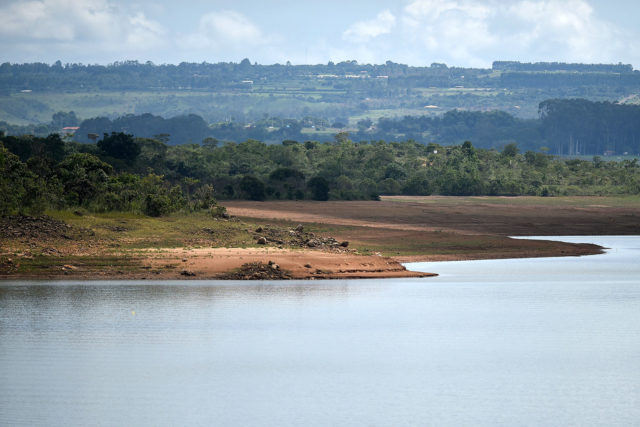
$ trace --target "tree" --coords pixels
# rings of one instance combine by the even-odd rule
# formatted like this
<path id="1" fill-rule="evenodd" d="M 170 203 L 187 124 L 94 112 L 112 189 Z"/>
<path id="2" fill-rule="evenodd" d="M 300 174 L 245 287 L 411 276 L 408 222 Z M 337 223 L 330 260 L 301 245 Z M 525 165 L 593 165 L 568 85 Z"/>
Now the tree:
<path id="1" fill-rule="evenodd" d="M 0 215 L 4 215 L 14 213 L 22 208 L 23 200 L 27 194 L 29 189 L 29 181 L 33 181 L 33 177 L 27 169 L 26 165 L 20 161 L 18 157 L 9 151 L 0 144 Z"/>
<path id="2" fill-rule="evenodd" d="M 503 149 L 501 153 L 502 156 L 508 158 L 513 158 L 519 153 L 519 149 L 517 145 L 518 144 L 512 143 L 506 145 Z"/>
<path id="3" fill-rule="evenodd" d="M 66 157 L 58 166 L 57 174 L 64 188 L 66 199 L 72 204 L 83 205 L 91 201 L 94 197 L 102 192 L 110 174 L 113 172 L 112 166 L 102 161 L 95 156 L 87 153 L 75 153 Z"/>
<path id="4" fill-rule="evenodd" d="M 112 132 L 111 135 L 104 134 L 103 139 L 97 143 L 98 147 L 106 154 L 117 159 L 125 160 L 132 163 L 137 158 L 141 151 L 140 145 L 135 142 L 132 135 L 127 134 L 120 132 Z"/>
<path id="5" fill-rule="evenodd" d="M 53 113 L 52 118 L 51 125 L 58 129 L 61 129 L 65 127 L 79 126 L 79 121 L 74 112 L 72 111 L 68 112 L 64 112 L 60 111 L 61 112 Z"/>
<path id="6" fill-rule="evenodd" d="M 244 192 L 250 200 L 262 201 L 266 198 L 265 192 L 265 188 L 264 183 L 257 178 L 251 175 L 246 175 L 241 179 L 240 184 L 240 190 Z"/>
<path id="7" fill-rule="evenodd" d="M 309 180 L 307 184 L 307 188 L 311 191 L 313 200 L 321 201 L 325 201 L 329 199 L 329 183 L 325 178 L 321 177 L 314 177 Z"/>

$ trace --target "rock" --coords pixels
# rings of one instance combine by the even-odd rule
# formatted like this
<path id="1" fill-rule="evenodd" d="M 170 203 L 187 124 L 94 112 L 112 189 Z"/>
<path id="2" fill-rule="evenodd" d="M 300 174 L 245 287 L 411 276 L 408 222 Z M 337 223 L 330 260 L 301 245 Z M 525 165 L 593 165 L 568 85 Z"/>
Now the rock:
<path id="1" fill-rule="evenodd" d="M 257 240 L 257 244 L 264 245 L 268 244 L 267 243 L 267 241 L 265 237 L 261 237 Z"/>
<path id="2" fill-rule="evenodd" d="M 239 270 L 217 276 L 221 279 L 232 280 L 286 280 L 293 279 L 289 272 L 283 270 L 276 264 L 272 262 L 272 264 L 264 264 L 260 262 L 252 263 L 243 264 Z"/>
<path id="3" fill-rule="evenodd" d="M 349 242 L 347 241 L 343 241 L 339 244 L 340 246 L 345 248 L 349 246 Z"/>
<path id="4" fill-rule="evenodd" d="M 256 234 L 257 233 L 261 233 L 263 230 L 263 228 L 261 227 L 259 227 L 255 229 Z"/>
<path id="5" fill-rule="evenodd" d="M 63 265 L 62 269 L 65 270 L 77 270 L 77 266 L 76 268 L 75 266 L 66 264 L 67 265 Z"/>
<path id="6" fill-rule="evenodd" d="M 313 267 L 309 264 L 305 264 L 304 267 L 307 268 L 311 268 Z"/>
<path id="7" fill-rule="evenodd" d="M 296 226 L 294 230 L 299 233 L 303 232 L 304 230 L 304 229 L 303 225 L 300 224 Z"/>
<path id="8" fill-rule="evenodd" d="M 185 269 L 186 270 L 182 270 L 180 274 L 184 276 L 191 277 L 197 275 L 193 272 Z"/>
<path id="9" fill-rule="evenodd" d="M 183 258 L 182 261 L 183 262 L 187 262 L 187 258 Z"/>

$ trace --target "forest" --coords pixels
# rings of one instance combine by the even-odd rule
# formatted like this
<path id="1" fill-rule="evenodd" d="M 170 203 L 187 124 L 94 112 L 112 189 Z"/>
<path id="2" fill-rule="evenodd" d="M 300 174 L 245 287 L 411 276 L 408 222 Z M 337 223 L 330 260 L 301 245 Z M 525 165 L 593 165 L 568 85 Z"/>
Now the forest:
<path id="1" fill-rule="evenodd" d="M 253 140 L 220 143 L 212 138 L 201 144 L 168 145 L 158 139 L 134 137 L 128 134 L 114 132 L 91 144 L 65 142 L 56 133 L 45 137 L 1 135 L 0 142 L 0 214 L 41 212 L 47 209 L 84 209 L 97 212 L 124 211 L 159 216 L 181 210 L 209 210 L 213 216 L 227 215 L 216 199 L 292 199 L 331 200 L 378 199 L 380 195 L 532 195 L 543 196 L 566 195 L 607 195 L 638 194 L 640 190 L 640 168 L 637 160 L 606 161 L 597 156 L 590 160 L 557 158 L 544 152 L 527 151 L 522 154 L 516 144 L 508 144 L 500 150 L 476 148 L 469 140 L 457 145 L 420 144 L 414 141 L 394 142 L 353 142 L 346 133 L 337 134 L 332 142 L 307 141 L 303 143 L 289 140 L 269 145 Z"/>
<path id="2" fill-rule="evenodd" d="M 538 104 L 539 117 L 535 119 L 522 119 L 502 111 L 479 111 L 451 110 L 441 115 L 425 116 L 408 116 L 398 119 L 382 117 L 375 122 L 369 119 L 360 119 L 350 131 L 350 138 L 355 141 L 394 141 L 413 140 L 420 143 L 459 144 L 467 140 L 473 141 L 475 147 L 500 150 L 507 144 L 515 143 L 522 151 L 546 149 L 552 154 L 573 156 L 584 155 L 638 155 L 640 151 L 640 105 L 590 101 L 583 99 L 550 99 Z M 238 122 L 222 122 L 208 125 L 202 117 L 195 115 L 178 116 L 166 119 L 152 114 L 127 115 L 113 119 L 101 117 L 80 121 L 74 112 L 57 112 L 48 125 L 32 126 L 13 126 L 0 122 L 0 128 L 8 135 L 32 134 L 40 137 L 58 131 L 67 125 L 80 127 L 71 138 L 78 142 L 91 143 L 105 133 L 122 132 L 145 138 L 154 138 L 171 145 L 202 142 L 210 137 L 219 141 L 240 142 L 253 139 L 277 145 L 286 140 L 300 141 L 313 140 L 324 142 L 332 141 L 335 134 L 343 131 L 347 124 L 336 121 L 332 122 L 307 116 L 299 120 L 267 116 L 250 123 Z M 326 129 L 331 131 L 308 133 L 309 129 L 319 131 Z"/>

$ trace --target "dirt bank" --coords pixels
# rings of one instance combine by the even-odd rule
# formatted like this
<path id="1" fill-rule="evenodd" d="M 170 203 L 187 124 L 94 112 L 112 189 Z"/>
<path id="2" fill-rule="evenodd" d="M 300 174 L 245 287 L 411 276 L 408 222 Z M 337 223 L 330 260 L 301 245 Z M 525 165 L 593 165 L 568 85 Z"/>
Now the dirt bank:
<path id="1" fill-rule="evenodd" d="M 8 231 L 0 236 L 0 279 L 52 279 L 61 278 L 84 279 L 294 279 L 320 279 L 426 277 L 430 274 L 407 271 L 397 260 L 379 255 L 360 255 L 357 250 L 348 248 L 350 242 L 338 240 L 326 234 L 318 234 L 305 230 L 302 225 L 290 227 L 242 223 L 237 220 L 211 223 L 211 219 L 194 216 L 157 219 L 141 218 L 137 219 L 101 218 L 95 226 L 96 219 L 83 217 L 76 223 L 91 224 L 93 228 L 76 227 L 47 216 L 37 217 L 13 217 L 0 219 L 0 230 Z M 224 243 L 238 242 L 241 246 L 254 245 L 259 247 L 217 247 L 222 237 Z M 173 242 L 178 247 L 161 247 L 158 242 Z M 159 228 L 165 231 L 158 235 Z"/>
<path id="2" fill-rule="evenodd" d="M 244 275 L 241 270 L 239 275 L 227 274 L 236 270 L 240 270 L 244 265 L 260 263 L 270 266 L 275 273 L 269 278 L 318 279 L 367 278 L 424 277 L 434 275 L 407 271 L 398 261 L 382 256 L 367 256 L 344 253 L 340 254 L 311 250 L 295 250 L 272 248 L 204 248 L 191 250 L 179 249 L 169 249 L 157 251 L 144 259 L 145 265 L 149 266 L 151 272 L 161 278 L 178 278 L 182 276 L 197 278 L 252 278 L 250 267 Z M 280 277 L 280 272 L 286 272 L 287 277 Z"/>

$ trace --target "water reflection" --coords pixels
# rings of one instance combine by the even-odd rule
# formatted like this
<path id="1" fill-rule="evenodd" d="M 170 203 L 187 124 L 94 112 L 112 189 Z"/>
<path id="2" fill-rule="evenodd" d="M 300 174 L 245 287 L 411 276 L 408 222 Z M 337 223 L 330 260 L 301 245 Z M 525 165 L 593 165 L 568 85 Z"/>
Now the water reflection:
<path id="1" fill-rule="evenodd" d="M 113 425 L 240 425 L 244 426 L 407 425 L 635 425 L 640 417 L 640 276 L 636 265 L 638 240 L 603 242 L 614 249 L 605 255 L 577 258 L 423 264 L 421 268 L 442 273 L 441 277 L 424 279 L 292 282 L 141 281 L 95 282 L 0 282 L 0 425 L 56 426 Z"/>
<path id="2" fill-rule="evenodd" d="M 211 301 L 218 299 L 261 299 L 270 298 L 300 300 L 307 298 L 344 298 L 364 292 L 374 292 L 382 286 L 381 280 L 361 280 L 357 281 L 339 280 L 295 281 L 197 281 L 18 281 L 0 281 L 0 299 L 15 298 L 32 300 L 36 304 L 45 304 L 51 300 L 62 300 L 71 305 L 82 305 L 91 304 L 98 300 L 119 298 L 123 295 L 133 298 L 153 299 L 182 298 Z"/>

